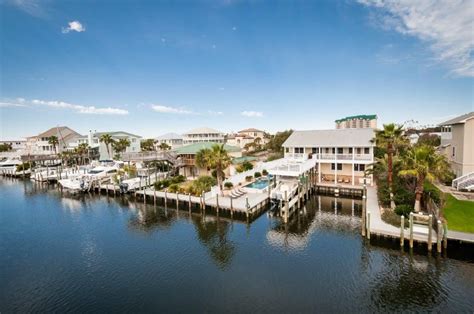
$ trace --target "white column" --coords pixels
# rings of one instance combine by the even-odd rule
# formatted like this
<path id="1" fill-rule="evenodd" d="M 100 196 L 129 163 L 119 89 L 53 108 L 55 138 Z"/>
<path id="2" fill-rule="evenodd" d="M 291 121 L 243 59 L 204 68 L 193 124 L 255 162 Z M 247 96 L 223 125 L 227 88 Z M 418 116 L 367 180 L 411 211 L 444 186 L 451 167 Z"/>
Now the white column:
<path id="1" fill-rule="evenodd" d="M 354 150 L 355 152 L 355 147 L 352 147 L 352 182 L 351 180 L 353 186 L 354 184 L 355 186 L 355 180 L 354 171 L 355 159 Z"/>

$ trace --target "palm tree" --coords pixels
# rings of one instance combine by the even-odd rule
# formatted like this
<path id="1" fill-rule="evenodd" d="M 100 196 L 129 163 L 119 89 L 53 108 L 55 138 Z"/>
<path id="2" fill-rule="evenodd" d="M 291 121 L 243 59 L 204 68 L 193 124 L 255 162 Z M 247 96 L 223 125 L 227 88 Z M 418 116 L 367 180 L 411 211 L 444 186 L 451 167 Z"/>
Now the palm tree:
<path id="1" fill-rule="evenodd" d="M 76 149 L 75 148 L 75 152 L 79 157 L 82 165 L 84 162 L 85 156 L 87 156 L 89 151 L 89 145 L 86 143 L 80 143 Z"/>
<path id="2" fill-rule="evenodd" d="M 170 147 L 166 142 L 165 144 L 164 142 L 159 145 L 160 150 L 166 151 L 167 150 L 171 149 L 171 145 Z"/>
<path id="3" fill-rule="evenodd" d="M 425 144 L 425 145 L 416 146 L 409 150 L 402 160 L 402 168 L 404 169 L 399 171 L 399 175 L 404 176 L 416 177 L 416 184 L 415 193 L 416 193 L 414 210 L 416 212 L 420 211 L 420 204 L 424 189 L 424 184 L 427 179 L 430 183 L 436 179 L 443 179 L 450 175 L 449 164 L 444 155 L 437 154 L 434 147 Z"/>
<path id="4" fill-rule="evenodd" d="M 382 130 L 376 130 L 376 138 L 377 144 L 385 146 L 387 151 L 387 164 L 388 174 L 387 179 L 389 187 L 392 188 L 393 176 L 393 155 L 395 151 L 395 148 L 398 143 L 402 142 L 404 137 L 403 132 L 402 126 L 393 123 L 389 124 L 384 124 Z"/>
<path id="5" fill-rule="evenodd" d="M 219 188 L 221 192 L 223 191 L 222 187 L 222 183 L 225 177 L 224 170 L 231 164 L 231 159 L 224 147 L 224 144 L 215 144 L 209 149 L 202 149 L 196 153 L 196 165 L 203 168 L 208 168 L 216 170 L 217 181 Z"/>
<path id="6" fill-rule="evenodd" d="M 111 158 L 111 145 L 115 142 L 111 135 L 106 133 L 101 135 L 99 140 L 100 142 L 105 144 L 107 152 L 109 158 Z"/>
<path id="7" fill-rule="evenodd" d="M 57 149 L 56 151 L 57 146 L 59 143 L 58 138 L 56 136 L 52 136 L 48 138 L 48 143 L 53 146 L 53 151 L 54 149 L 55 154 L 57 154 Z"/>
<path id="8" fill-rule="evenodd" d="M 142 141 L 141 140 L 140 146 L 142 151 L 154 151 L 155 149 L 155 143 L 154 139 L 146 139 Z"/>
<path id="9" fill-rule="evenodd" d="M 130 145 L 130 140 L 126 138 L 122 138 L 117 141 L 114 141 L 112 145 L 117 154 L 117 157 L 120 158 L 120 154 L 126 150 Z"/>

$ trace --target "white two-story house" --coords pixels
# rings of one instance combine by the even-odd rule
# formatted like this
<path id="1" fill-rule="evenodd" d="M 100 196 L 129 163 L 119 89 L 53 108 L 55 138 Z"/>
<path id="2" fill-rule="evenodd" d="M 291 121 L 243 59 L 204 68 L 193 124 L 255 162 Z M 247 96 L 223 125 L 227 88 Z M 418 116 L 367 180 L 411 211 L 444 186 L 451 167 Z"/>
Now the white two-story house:
<path id="1" fill-rule="evenodd" d="M 371 142 L 375 138 L 374 130 L 370 128 L 363 129 L 346 129 L 324 130 L 294 131 L 290 137 L 283 144 L 285 159 L 297 161 L 304 161 L 310 159 L 314 159 L 316 163 L 319 183 L 361 185 L 365 183 L 373 185 L 373 179 L 372 175 L 366 175 L 366 171 L 374 161 L 374 148 L 375 144 Z"/>
<path id="2" fill-rule="evenodd" d="M 224 143 L 225 138 L 223 133 L 217 130 L 210 128 L 205 127 L 203 128 L 198 128 L 184 133 L 183 138 L 183 145 L 187 145 L 192 144 L 206 142 L 220 143 Z"/>

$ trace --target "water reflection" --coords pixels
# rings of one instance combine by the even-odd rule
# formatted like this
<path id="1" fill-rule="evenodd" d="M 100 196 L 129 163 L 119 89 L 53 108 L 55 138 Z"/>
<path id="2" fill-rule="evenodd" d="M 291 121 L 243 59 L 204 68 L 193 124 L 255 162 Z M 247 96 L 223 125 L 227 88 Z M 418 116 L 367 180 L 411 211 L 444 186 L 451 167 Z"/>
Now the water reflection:
<path id="1" fill-rule="evenodd" d="M 354 230 L 359 228 L 360 224 L 360 217 L 362 210 L 362 201 L 357 199 L 344 198 L 340 198 L 329 196 L 320 195 L 311 198 L 302 209 L 298 210 L 291 218 L 288 224 L 284 224 L 280 219 L 273 219 L 270 230 L 267 233 L 267 240 L 270 245 L 285 250 L 304 250 L 312 239 L 318 239 L 313 234 L 318 232 L 327 231 L 335 231 L 353 234 Z"/>

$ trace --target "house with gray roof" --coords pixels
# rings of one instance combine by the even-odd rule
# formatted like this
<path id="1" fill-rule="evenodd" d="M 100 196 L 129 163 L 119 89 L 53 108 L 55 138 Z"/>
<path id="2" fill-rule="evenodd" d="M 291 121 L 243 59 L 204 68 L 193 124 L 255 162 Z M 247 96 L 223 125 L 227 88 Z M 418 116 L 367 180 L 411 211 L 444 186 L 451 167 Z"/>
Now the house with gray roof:
<path id="1" fill-rule="evenodd" d="M 298 162 L 304 161 L 310 159 L 315 159 L 318 171 L 318 179 L 320 183 L 360 185 L 364 183 L 373 184 L 372 179 L 372 175 L 365 176 L 366 171 L 374 161 L 374 149 L 375 145 L 373 142 L 375 135 L 373 128 L 348 128 L 346 129 L 320 130 L 294 131 L 287 140 L 283 143 L 284 154 L 286 159 Z"/>
<path id="2" fill-rule="evenodd" d="M 175 133 L 167 133 L 162 135 L 155 138 L 155 146 L 158 150 L 160 146 L 160 145 L 164 144 L 168 145 L 172 149 L 183 146 L 183 136 L 179 134 Z"/>

